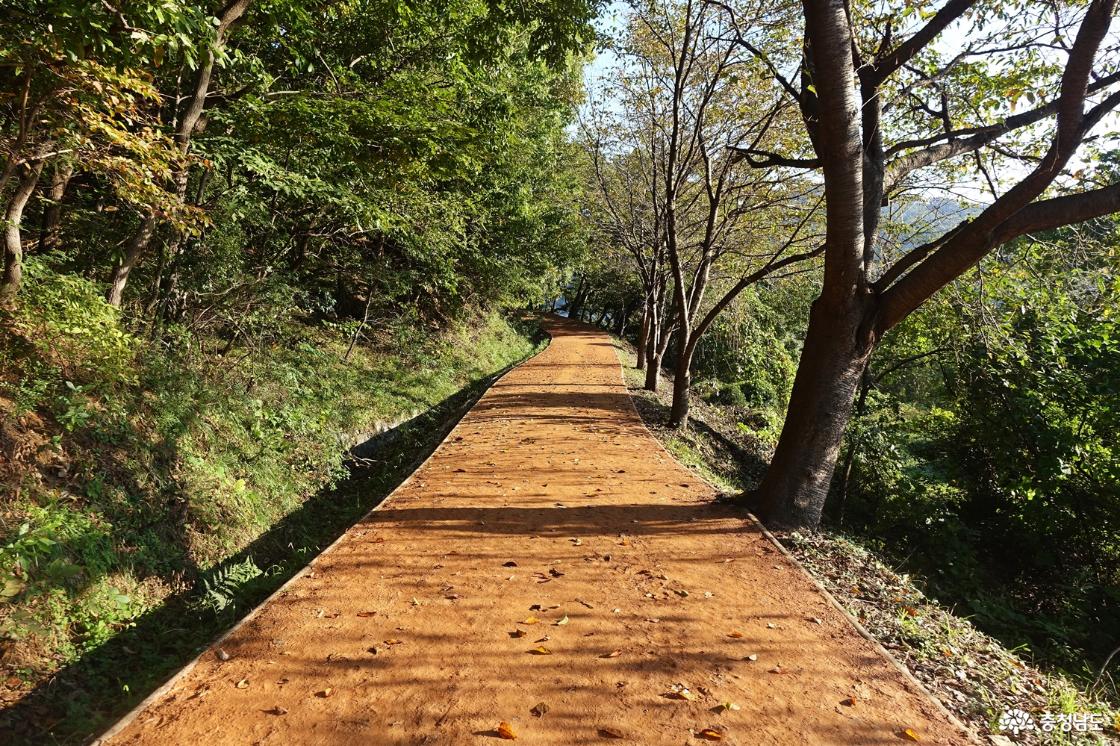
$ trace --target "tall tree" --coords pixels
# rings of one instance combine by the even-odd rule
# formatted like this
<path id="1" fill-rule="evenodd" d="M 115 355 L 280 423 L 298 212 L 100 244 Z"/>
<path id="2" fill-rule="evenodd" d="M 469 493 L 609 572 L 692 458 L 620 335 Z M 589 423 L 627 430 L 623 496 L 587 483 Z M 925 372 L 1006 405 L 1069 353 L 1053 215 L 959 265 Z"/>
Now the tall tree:
<path id="1" fill-rule="evenodd" d="M 675 343 L 673 400 L 668 424 L 678 428 L 688 423 L 693 359 L 699 341 L 718 316 L 744 289 L 791 265 L 818 255 L 818 247 L 797 251 L 812 235 L 806 229 L 817 202 L 815 185 L 797 177 L 776 179 L 767 169 L 753 169 L 739 154 L 785 135 L 793 109 L 781 101 L 774 103 L 754 84 L 762 66 L 739 41 L 744 22 L 754 30 L 784 16 L 784 9 L 760 4 L 749 18 L 726 14 L 715 3 L 668 0 L 633 7 L 621 43 L 615 46 L 620 60 L 605 90 L 611 104 L 587 136 L 598 184 L 616 235 L 634 257 L 647 294 L 645 336 L 640 345 L 647 351 L 647 388 L 656 388 L 656 368 L 671 336 Z M 720 285 L 715 303 L 708 302 L 713 283 Z M 617 174 L 613 181 L 603 174 L 610 166 Z M 670 311 L 668 320 L 662 317 L 663 301 Z"/>

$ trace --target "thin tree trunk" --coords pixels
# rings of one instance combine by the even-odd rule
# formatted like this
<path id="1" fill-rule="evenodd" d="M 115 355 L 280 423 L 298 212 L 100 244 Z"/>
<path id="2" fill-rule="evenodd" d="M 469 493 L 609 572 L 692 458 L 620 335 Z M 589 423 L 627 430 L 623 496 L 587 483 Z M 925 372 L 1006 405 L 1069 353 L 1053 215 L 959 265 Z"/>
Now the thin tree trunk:
<path id="1" fill-rule="evenodd" d="M 148 214 L 143 219 L 139 229 L 130 239 L 123 256 L 114 269 L 110 279 L 110 286 L 107 296 L 108 303 L 113 306 L 120 307 L 129 275 L 137 263 L 143 251 L 149 243 L 156 225 L 156 219 L 154 215 Z"/>
<path id="2" fill-rule="evenodd" d="M 5 211 L 4 250 L 5 259 L 3 276 L 0 280 L 0 307 L 13 305 L 20 288 L 23 270 L 23 255 L 21 229 L 21 223 L 25 207 L 34 191 L 45 162 L 41 159 L 24 166 L 24 171 Z"/>
<path id="3" fill-rule="evenodd" d="M 644 384 L 644 389 L 648 391 L 655 392 L 659 391 L 660 379 L 661 356 L 656 352 L 656 348 L 651 346 L 651 351 L 647 359 L 646 372 Z"/>
<path id="4" fill-rule="evenodd" d="M 673 387 L 673 395 L 669 418 L 669 428 L 683 428 L 687 426 L 690 407 L 691 375 L 691 361 L 694 348 L 683 337 L 680 341 L 680 349 L 675 365 Z"/>
<path id="5" fill-rule="evenodd" d="M 348 361 L 368 320 L 373 297 L 373 284 L 371 280 L 369 289 L 367 292 L 367 299 L 364 307 L 362 319 L 352 335 L 349 345 L 343 357 L 344 363 Z"/>
<path id="6" fill-rule="evenodd" d="M 567 312 L 569 317 L 579 321 L 580 314 L 584 300 L 585 284 L 585 279 L 582 275 L 573 298 L 568 305 Z"/>
<path id="7" fill-rule="evenodd" d="M 659 387 L 661 358 L 659 344 L 661 333 L 661 316 L 655 312 L 651 316 L 645 353 L 646 359 L 644 389 L 653 392 L 657 392 Z"/>
<path id="8" fill-rule="evenodd" d="M 59 241 L 59 228 L 61 223 L 62 203 L 67 188 L 73 173 L 73 165 L 69 163 L 60 163 L 55 167 L 47 196 L 49 200 L 43 211 L 38 247 L 40 253 L 57 248 Z"/>
<path id="9" fill-rule="evenodd" d="M 642 318 L 637 341 L 636 354 L 636 369 L 643 370 L 646 365 L 646 353 L 647 341 L 650 325 L 650 315 L 648 307 L 648 300 L 643 305 Z"/>
<path id="10" fill-rule="evenodd" d="M 651 353 L 647 360 L 646 381 L 645 389 L 654 392 L 659 391 L 661 366 L 672 336 L 670 332 L 662 326 L 658 330 L 657 343 L 651 346 Z"/>
<path id="11" fill-rule="evenodd" d="M 212 46 L 196 76 L 194 89 L 182 112 L 173 138 L 181 153 L 186 154 L 190 148 L 191 139 L 202 117 L 210 85 L 217 54 L 224 46 L 231 27 L 240 19 L 250 4 L 251 0 L 230 0 L 218 15 L 218 24 Z M 127 283 L 128 275 L 148 246 L 155 228 L 155 215 L 149 212 L 145 217 L 140 228 L 130 241 L 126 259 L 131 255 L 131 259 L 118 265 L 111 278 L 108 299 L 111 305 L 119 306 Z M 181 201 L 185 197 L 189 179 L 189 171 L 185 168 L 177 170 L 172 179 L 176 194 Z"/>

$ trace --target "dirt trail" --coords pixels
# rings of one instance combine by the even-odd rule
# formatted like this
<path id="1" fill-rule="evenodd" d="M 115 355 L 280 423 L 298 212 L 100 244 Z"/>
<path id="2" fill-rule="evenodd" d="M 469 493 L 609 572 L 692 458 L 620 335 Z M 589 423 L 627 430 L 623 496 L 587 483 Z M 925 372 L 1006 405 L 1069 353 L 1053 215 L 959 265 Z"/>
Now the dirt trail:
<path id="1" fill-rule="evenodd" d="M 668 456 L 645 430 L 629 400 L 610 339 L 582 325 L 554 319 L 549 349 L 505 376 L 485 395 L 415 476 L 241 626 L 215 648 L 107 739 L 111 743 L 194 744 L 497 744 L 499 721 L 510 722 L 520 742 L 536 744 L 600 743 L 615 733 L 640 744 L 698 744 L 702 728 L 723 727 L 723 744 L 904 743 L 908 727 L 925 743 L 970 743 L 951 723 L 828 603 L 812 583 L 740 514 L 712 503 L 712 490 Z M 665 698 L 675 684 L 687 684 L 695 700 Z M 735 702 L 741 709 L 715 713 L 721 702 Z M 548 712 L 537 718 L 529 710 L 543 701 Z"/>

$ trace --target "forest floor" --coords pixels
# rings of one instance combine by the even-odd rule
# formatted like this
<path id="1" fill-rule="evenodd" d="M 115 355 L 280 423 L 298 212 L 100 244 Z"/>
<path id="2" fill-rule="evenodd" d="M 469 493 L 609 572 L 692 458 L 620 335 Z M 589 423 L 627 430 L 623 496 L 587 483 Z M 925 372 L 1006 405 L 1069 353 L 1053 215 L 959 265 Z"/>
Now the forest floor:
<path id="1" fill-rule="evenodd" d="M 554 339 L 544 352 L 507 374 L 487 392 L 425 464 L 386 501 L 104 739 L 113 743 L 484 743 L 511 737 L 530 743 L 578 744 L 620 739 L 646 744 L 715 741 L 744 744 L 971 742 L 930 699 L 835 608 L 807 575 L 742 513 L 713 500 L 714 490 L 675 461 L 651 435 L 633 407 L 609 336 L 582 325 L 553 318 L 545 323 Z"/>

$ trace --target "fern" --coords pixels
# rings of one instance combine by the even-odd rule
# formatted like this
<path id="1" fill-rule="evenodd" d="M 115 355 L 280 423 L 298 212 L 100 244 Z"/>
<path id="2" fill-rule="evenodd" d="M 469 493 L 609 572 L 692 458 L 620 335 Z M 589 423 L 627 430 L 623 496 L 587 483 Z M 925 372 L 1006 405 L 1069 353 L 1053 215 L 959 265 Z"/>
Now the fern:
<path id="1" fill-rule="evenodd" d="M 249 556 L 244 561 L 227 563 L 217 567 L 201 580 L 202 589 L 198 599 L 192 604 L 197 611 L 209 611 L 217 614 L 234 605 L 248 583 L 262 575 L 262 571 Z"/>

